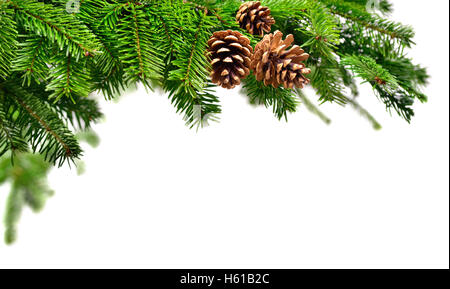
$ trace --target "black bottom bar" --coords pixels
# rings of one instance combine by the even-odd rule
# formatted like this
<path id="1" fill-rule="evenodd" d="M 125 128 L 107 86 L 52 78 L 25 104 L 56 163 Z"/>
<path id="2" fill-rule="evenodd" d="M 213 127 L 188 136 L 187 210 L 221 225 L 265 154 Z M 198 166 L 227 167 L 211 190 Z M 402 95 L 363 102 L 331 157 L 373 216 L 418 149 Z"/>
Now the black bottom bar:
<path id="1" fill-rule="evenodd" d="M 0 276 L 10 279 L 15 273 L 19 278 L 13 278 L 23 285 L 29 282 L 32 286 L 42 281 L 49 287 L 66 288 L 66 286 L 73 288 L 110 288 L 167 288 L 171 289 L 196 288 L 244 288 L 248 289 L 271 288 L 335 288 L 339 287 L 346 288 L 406 288 L 410 285 L 416 288 L 447 288 L 444 284 L 448 284 L 449 270 L 190 270 L 179 269 L 175 270 L 0 270 Z"/>

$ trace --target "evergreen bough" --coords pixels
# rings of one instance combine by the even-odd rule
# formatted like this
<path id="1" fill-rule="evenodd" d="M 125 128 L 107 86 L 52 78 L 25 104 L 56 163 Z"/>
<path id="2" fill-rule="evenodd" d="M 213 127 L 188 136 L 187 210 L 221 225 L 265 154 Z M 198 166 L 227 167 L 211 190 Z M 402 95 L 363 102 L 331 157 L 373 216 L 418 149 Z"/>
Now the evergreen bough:
<path id="1" fill-rule="evenodd" d="M 159 87 L 164 90 L 189 127 L 202 126 L 209 120 L 216 120 L 221 110 L 219 98 L 214 94 L 214 87 L 209 77 L 210 65 L 207 53 L 207 42 L 213 32 L 221 30 L 235 30 L 247 36 L 254 47 L 262 37 L 247 34 L 236 21 L 236 13 L 243 1 L 234 0 L 0 0 L 0 158 L 0 183 L 9 181 L 12 185 L 7 207 L 5 222 L 7 226 L 5 240 L 9 243 L 15 239 L 15 227 L 23 205 L 28 205 L 38 211 L 51 191 L 45 185 L 46 175 L 52 164 L 60 166 L 76 162 L 83 155 L 76 132 L 86 131 L 102 117 L 97 102 L 88 96 L 95 92 L 101 93 L 108 99 L 112 99 L 124 92 L 127 87 L 140 83 L 150 90 Z M 311 85 L 317 93 L 317 103 L 332 102 L 353 107 L 371 122 L 376 130 L 382 126 L 357 102 L 358 89 L 354 76 L 371 85 L 375 94 L 384 104 L 388 111 L 393 111 L 410 123 L 414 114 L 412 106 L 415 101 L 426 102 L 427 98 L 419 89 L 427 83 L 428 76 L 425 69 L 413 63 L 405 51 L 413 45 L 414 32 L 411 27 L 386 19 L 393 7 L 387 0 L 379 0 L 374 7 L 377 13 L 367 10 L 367 0 L 262 0 L 262 5 L 269 7 L 276 22 L 271 31 L 280 30 L 284 35 L 293 34 L 296 41 L 310 56 L 306 64 L 311 70 Z M 272 107 L 277 118 L 287 118 L 288 113 L 295 112 L 301 102 L 309 110 L 326 122 L 331 122 L 302 91 L 266 86 L 251 75 L 243 81 L 242 90 L 253 103 Z"/>

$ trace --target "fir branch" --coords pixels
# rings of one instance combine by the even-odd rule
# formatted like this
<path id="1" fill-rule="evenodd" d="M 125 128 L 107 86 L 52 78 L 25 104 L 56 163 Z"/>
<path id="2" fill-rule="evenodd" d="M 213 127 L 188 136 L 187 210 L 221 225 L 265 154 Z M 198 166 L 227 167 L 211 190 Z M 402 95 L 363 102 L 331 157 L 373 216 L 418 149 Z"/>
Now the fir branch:
<path id="1" fill-rule="evenodd" d="M 164 61 L 163 63 L 164 54 L 160 45 L 163 42 L 160 37 L 160 31 L 155 30 L 155 25 L 150 20 L 146 6 L 140 3 L 129 2 L 123 9 L 121 17 L 118 23 L 118 40 L 121 44 L 119 46 L 120 59 L 124 66 L 124 79 L 126 83 L 140 81 L 150 88 L 150 82 L 155 80 L 160 81 L 163 75 Z"/>
<path id="2" fill-rule="evenodd" d="M 371 84 L 377 96 L 381 99 L 388 109 L 394 108 L 400 116 L 409 122 L 414 114 L 411 107 L 414 102 L 414 98 L 409 95 L 408 92 L 403 89 L 395 77 L 388 71 L 371 58 L 364 56 L 346 56 L 341 60 L 341 64 L 350 68 L 355 73 L 356 77 L 362 78 L 366 82 Z"/>
<path id="3" fill-rule="evenodd" d="M 411 40 L 415 36 L 413 29 L 409 26 L 405 26 L 399 23 L 380 18 L 379 16 L 369 13 L 363 8 L 348 1 L 330 0 L 319 0 L 324 3 L 325 3 L 331 12 L 348 20 L 360 25 L 366 29 L 374 31 L 387 36 L 392 39 L 398 39 L 402 45 L 409 47 L 415 43 Z"/>
<path id="4" fill-rule="evenodd" d="M 45 159 L 52 163 L 62 166 L 67 160 L 72 161 L 81 156 L 82 152 L 80 147 L 74 136 L 55 112 L 46 104 L 41 101 L 35 96 L 29 93 L 14 83 L 10 83 L 2 87 L 6 98 L 6 102 L 16 106 L 18 113 L 17 119 L 15 121 L 16 125 L 23 129 L 25 138 L 31 145 L 33 152 L 38 152 L 43 155 Z"/>
<path id="5" fill-rule="evenodd" d="M 204 88 L 200 91 L 196 91 L 193 87 L 183 86 L 179 81 L 168 81 L 165 88 L 169 91 L 169 97 L 172 103 L 175 107 L 178 113 L 183 113 L 185 122 L 190 128 L 207 126 L 212 121 L 217 121 L 218 119 L 217 115 L 221 112 L 221 110 L 218 97 L 214 95 L 212 90 L 213 86 L 211 84 Z"/>
<path id="6" fill-rule="evenodd" d="M 220 30 L 231 30 L 238 31 L 247 37 L 250 41 L 252 46 L 255 46 L 261 39 L 259 36 L 250 34 L 247 30 L 241 28 L 239 24 L 236 20 L 236 12 L 239 8 L 243 1 L 237 0 L 195 0 L 194 3 L 199 4 L 202 10 L 207 9 L 208 15 L 211 15 L 217 19 L 215 27 L 214 26 L 215 31 Z"/>
<path id="7" fill-rule="evenodd" d="M 57 165 L 75 161 L 82 153 L 76 138 L 70 129 L 87 129 L 101 117 L 97 102 L 86 97 L 98 89 L 109 99 L 124 91 L 126 87 L 142 82 L 147 87 L 162 86 L 179 113 L 183 113 L 188 126 L 203 126 L 210 120 L 217 120 L 221 107 L 208 75 L 211 68 L 207 52 L 207 42 L 214 31 L 232 29 L 247 35 L 253 47 L 261 38 L 247 33 L 236 21 L 236 13 L 243 0 L 80 0 L 80 10 L 73 13 L 66 11 L 67 0 L 0 0 L 0 155 L 16 152 L 17 159 L 25 161 L 14 166 L 0 162 L 0 183 L 10 179 L 13 186 L 8 203 L 6 240 L 10 242 L 15 239 L 17 221 L 23 204 L 36 209 L 41 208 L 48 191 L 35 181 L 39 175 L 29 167 L 31 154 L 18 153 L 29 149 Z M 262 5 L 269 7 L 276 23 L 271 30 L 281 30 L 284 35 L 293 34 L 297 45 L 301 45 L 310 56 L 305 65 L 312 69 L 311 82 L 321 102 L 327 101 L 350 105 L 371 122 L 376 130 L 381 127 L 374 117 L 353 98 L 348 98 L 346 94 L 358 95 L 355 76 L 371 84 L 376 96 L 385 104 L 388 111 L 395 110 L 409 122 L 414 114 L 411 106 L 417 98 L 424 103 L 428 98 L 420 91 L 428 78 L 427 71 L 407 57 L 405 49 L 412 45 L 414 33 L 411 28 L 389 20 L 367 10 L 365 0 L 262 0 Z M 313 113 L 328 123 L 329 119 L 300 91 L 265 86 L 251 76 L 243 81 L 243 90 L 250 98 L 250 102 L 272 108 L 276 117 L 286 119 L 288 113 L 296 111 L 300 101 Z M 381 0 L 379 11 L 385 14 L 393 9 L 387 0 Z M 42 158 L 35 164 L 47 163 Z"/>
<path id="8" fill-rule="evenodd" d="M 76 96 L 73 102 L 67 99 L 61 99 L 55 109 L 61 117 L 67 121 L 75 128 L 81 130 L 86 130 L 91 128 L 92 124 L 97 122 L 104 116 L 100 111 L 98 104 L 95 100 L 84 97 Z"/>
<path id="9" fill-rule="evenodd" d="M 75 130 L 86 130 L 90 129 L 92 125 L 100 120 L 103 116 L 96 100 L 92 98 L 73 94 L 73 99 L 66 98 L 62 98 L 56 102 L 50 98 L 51 93 L 45 91 L 46 83 L 37 84 L 33 83 L 31 86 L 27 87 L 27 91 L 32 94 L 58 114 L 62 121 L 71 125 Z"/>
<path id="10" fill-rule="evenodd" d="M 275 18 L 277 22 L 281 23 L 287 21 L 288 21 L 292 18 L 296 18 L 298 15 L 303 13 L 306 9 L 310 7 L 311 3 L 307 0 L 264 0 L 260 2 L 265 6 L 270 7 L 271 11 L 271 15 Z"/>
<path id="11" fill-rule="evenodd" d="M 18 34 L 15 20 L 14 19 L 14 10 L 9 8 L 8 8 L 7 4 L 0 0 L 0 80 L 5 80 L 9 75 L 12 62 L 16 54 L 17 48 L 17 40 Z"/>
<path id="12" fill-rule="evenodd" d="M 376 63 L 376 61 L 371 58 L 364 56 L 346 56 L 340 60 L 341 65 L 348 67 L 356 74 L 356 76 L 361 78 L 367 82 L 372 83 L 370 84 L 376 83 L 381 85 L 385 85 L 391 88 L 395 89 L 399 86 L 397 81 L 395 77 L 393 76 L 385 69 L 380 65 Z"/>
<path id="13" fill-rule="evenodd" d="M 330 119 L 310 100 L 302 90 L 298 89 L 296 91 L 298 96 L 299 96 L 301 103 L 304 104 L 307 109 L 312 113 L 321 119 L 324 123 L 329 124 L 331 123 L 331 119 Z"/>
<path id="14" fill-rule="evenodd" d="M 3 100 L 4 95 L 0 100 L 0 158 L 4 155 L 9 151 L 11 151 L 12 157 L 18 152 L 24 152 L 28 151 L 28 145 L 26 141 L 23 137 L 21 129 L 14 124 L 14 111 L 10 111 L 10 107 L 5 104 Z"/>
<path id="15" fill-rule="evenodd" d="M 339 46 L 339 53 L 343 58 L 347 55 L 357 54 L 361 56 L 369 57 L 374 60 L 396 78 L 398 83 L 402 90 L 402 94 L 406 97 L 414 99 L 418 99 L 422 102 L 426 102 L 428 97 L 421 92 L 421 87 L 427 84 L 429 76 L 424 68 L 418 65 L 413 64 L 411 59 L 407 57 L 402 49 L 397 49 L 390 39 L 386 39 L 374 36 L 368 38 L 361 27 L 351 26 L 345 28 L 342 34 L 344 39 Z M 357 43 L 354 39 L 358 39 Z"/>
<path id="16" fill-rule="evenodd" d="M 287 114 L 297 111 L 298 101 L 295 97 L 293 90 L 286 89 L 282 87 L 275 88 L 271 86 L 266 86 L 261 82 L 257 81 L 253 74 L 244 80 L 243 91 L 248 97 L 249 95 L 250 103 L 259 105 L 263 105 L 266 107 L 273 107 L 273 112 L 278 119 L 284 118 L 287 122 Z"/>
<path id="17" fill-rule="evenodd" d="M 174 59 L 170 65 L 174 67 L 170 72 L 167 80 L 165 84 L 165 90 L 169 92 L 169 97 L 176 107 L 178 112 L 183 112 L 188 125 L 203 124 L 205 121 L 217 118 L 213 116 L 221 111 L 218 102 L 218 98 L 211 93 L 208 78 L 210 68 L 209 59 L 205 53 L 208 40 L 211 34 L 211 30 L 216 24 L 215 20 L 212 16 L 208 16 L 206 11 L 199 11 L 194 14 L 195 17 L 182 19 L 184 27 L 182 32 L 174 38 Z"/>
<path id="18" fill-rule="evenodd" d="M 38 36 L 22 35 L 17 56 L 13 63 L 12 71 L 18 72 L 22 74 L 23 81 L 23 85 L 30 86 L 32 81 L 39 83 L 46 79 L 49 73 L 49 69 L 47 65 L 50 62 L 48 52 L 50 48 L 43 37 Z"/>
<path id="19" fill-rule="evenodd" d="M 48 197 L 53 196 L 53 191 L 47 186 L 47 175 L 52 167 L 39 155 L 35 155 L 28 153 L 22 153 L 17 155 L 15 165 L 11 165 L 8 158 L 0 158 L 0 184 L 6 181 L 11 182 L 11 189 L 6 204 L 6 208 L 4 221 L 5 225 L 5 243 L 10 244 L 14 242 L 17 238 L 17 224 L 20 218 L 23 208 L 26 206 L 30 207 L 34 212 L 38 212 L 43 208 Z"/>
<path id="20" fill-rule="evenodd" d="M 17 238 L 17 230 L 16 225 L 20 219 L 21 214 L 24 201 L 24 191 L 19 189 L 18 184 L 13 184 L 7 201 L 7 210 L 5 214 L 5 218 L 4 220 L 6 227 L 4 238 L 6 244 L 12 244 Z M 23 172 L 23 170 L 18 169 L 15 171 Z"/>
<path id="21" fill-rule="evenodd" d="M 87 69 L 86 60 L 85 58 L 81 59 L 78 61 L 70 55 L 56 55 L 52 60 L 53 66 L 50 71 L 46 90 L 52 92 L 49 97 L 57 101 L 63 97 L 66 97 L 74 101 L 74 95 L 78 95 L 84 97 L 88 96 L 91 91 L 90 75 Z"/>
<path id="22" fill-rule="evenodd" d="M 381 124 L 376 120 L 374 116 L 373 116 L 363 107 L 354 99 L 350 98 L 347 101 L 356 111 L 360 113 L 360 115 L 367 119 L 372 125 L 374 130 L 381 130 L 382 128 Z"/>
<path id="23" fill-rule="evenodd" d="M 77 19 L 74 15 L 67 13 L 64 9 L 53 5 L 40 2 L 33 0 L 6 0 L 16 11 L 16 16 L 21 25 L 27 29 L 39 35 L 41 35 L 56 43 L 61 50 L 65 49 L 69 53 L 77 58 L 87 53 L 94 55 L 99 48 L 98 43 L 93 35 L 86 26 Z"/>
<path id="24" fill-rule="evenodd" d="M 91 1 L 81 3 L 79 13 L 77 13 L 77 17 L 83 20 L 95 35 L 100 44 L 101 48 L 87 64 L 90 71 L 94 89 L 102 92 L 107 99 L 111 99 L 118 95 L 125 89 L 125 85 L 123 77 L 123 66 L 119 58 L 120 53 L 117 46 L 118 36 L 113 29 L 117 23 L 120 12 L 126 4 L 126 2 L 112 8 L 110 4 L 104 1 L 96 0 L 89 0 Z M 102 19 L 100 22 L 96 19 Z"/>
<path id="25" fill-rule="evenodd" d="M 376 3 L 378 5 L 373 5 L 373 7 L 369 7 L 375 10 L 375 9 L 382 13 L 382 14 L 386 15 L 392 12 L 393 8 L 391 3 L 388 2 L 390 1 L 384 0 L 377 0 Z M 369 2 L 367 1 L 369 0 L 347 0 L 345 1 L 353 3 L 357 5 L 358 5 L 360 9 L 366 9 Z"/>
<path id="26" fill-rule="evenodd" d="M 333 102 L 337 103 L 341 105 L 345 105 L 347 101 L 347 97 L 345 94 L 345 88 L 343 85 L 343 81 L 337 64 L 333 63 L 322 63 L 317 65 L 315 69 L 312 70 L 311 81 L 311 85 L 317 92 L 320 97 L 320 100 L 322 103 L 327 102 Z"/>
<path id="27" fill-rule="evenodd" d="M 298 31 L 308 37 L 309 37 L 308 41 L 302 44 L 303 47 L 307 47 L 313 58 L 319 59 L 323 59 L 329 62 L 335 62 L 335 55 L 336 45 L 339 44 L 340 35 L 338 22 L 335 17 L 331 14 L 329 10 L 320 3 L 316 2 L 308 7 L 302 18 L 307 20 L 308 25 L 302 25 L 296 29 Z"/>
<path id="28" fill-rule="evenodd" d="M 404 91 L 408 93 L 409 97 L 416 99 L 418 99 L 423 103 L 428 101 L 428 97 L 421 91 L 421 87 L 427 85 L 429 76 L 426 69 L 418 65 L 413 64 L 411 59 L 404 57 L 397 57 L 395 58 L 383 59 L 382 66 L 390 72 L 396 78 L 398 83 Z"/>
<path id="29" fill-rule="evenodd" d="M 20 42 L 13 65 L 13 74 L 7 60 L 0 63 L 3 78 L 18 78 L 22 76 L 28 91 L 34 95 L 65 123 L 84 129 L 100 117 L 96 102 L 82 98 L 95 90 L 100 90 L 110 99 L 129 86 L 142 81 L 147 87 L 162 85 L 179 112 L 183 112 L 189 125 L 196 122 L 196 116 L 203 116 L 220 112 L 219 99 L 214 95 L 208 74 L 210 69 L 209 59 L 205 54 L 207 41 L 213 31 L 227 29 L 237 30 L 248 36 L 254 46 L 261 38 L 253 36 L 242 30 L 235 19 L 236 11 L 243 2 L 239 0 L 140 0 L 82 0 L 79 13 L 66 13 L 66 0 L 2 0 L 2 21 L 8 19 L 9 27 L 20 31 L 21 35 L 7 38 L 0 31 L 0 37 L 6 40 L 1 45 L 13 46 Z M 322 102 L 329 101 L 344 104 L 348 101 L 347 88 L 356 96 L 357 90 L 351 72 L 357 72 L 357 66 L 339 65 L 339 59 L 348 55 L 356 55 L 373 59 L 378 66 L 365 66 L 359 74 L 365 80 L 371 82 L 375 93 L 389 109 L 394 108 L 409 121 L 412 115 L 411 104 L 415 98 L 425 102 L 427 98 L 420 89 L 426 82 L 428 75 L 422 67 L 414 65 L 403 53 L 403 49 L 411 43 L 413 34 L 410 28 L 367 12 L 364 1 L 360 0 L 337 1 L 333 0 L 263 0 L 262 4 L 269 7 L 276 22 L 272 29 L 281 29 L 285 35 L 293 33 L 297 44 L 301 45 L 311 55 L 306 64 L 312 69 L 311 82 Z M 280 118 L 295 110 L 298 99 L 296 95 L 283 92 L 271 92 L 262 90 L 252 95 L 254 102 L 274 107 L 275 114 Z M 391 8 L 387 1 L 382 1 L 381 12 L 389 12 Z M 385 80 L 382 71 L 388 72 L 396 82 Z M 255 88 L 249 78 L 246 89 Z M 39 84 L 46 85 L 48 92 L 44 92 Z M 53 98 L 54 103 L 45 98 L 50 94 Z M 18 129 L 23 129 L 26 124 L 19 124 Z M 314 113 L 316 107 L 308 105 Z"/>
<path id="30" fill-rule="evenodd" d="M 136 9 L 135 9 L 134 5 L 132 5 L 133 9 L 133 19 L 134 29 L 136 44 L 136 48 L 137 56 L 139 64 L 139 75 L 142 76 L 144 75 L 144 70 L 142 57 L 141 46 L 139 32 L 139 27 L 137 21 Z"/>

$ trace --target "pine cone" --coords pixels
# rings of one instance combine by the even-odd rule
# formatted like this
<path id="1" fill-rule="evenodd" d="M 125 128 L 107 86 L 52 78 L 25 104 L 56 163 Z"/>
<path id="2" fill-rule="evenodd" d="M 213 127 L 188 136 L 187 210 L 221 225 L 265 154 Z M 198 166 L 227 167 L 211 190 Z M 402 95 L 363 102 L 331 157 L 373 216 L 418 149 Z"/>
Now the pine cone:
<path id="1" fill-rule="evenodd" d="M 285 50 L 295 41 L 293 35 L 288 35 L 285 40 L 282 40 L 283 34 L 279 31 L 277 31 L 273 34 L 266 35 L 261 42 L 256 45 L 254 54 L 252 58 L 251 68 L 255 71 L 257 81 L 264 81 L 265 86 L 271 85 L 276 88 L 281 85 L 291 90 L 293 87 L 302 88 L 311 81 L 304 76 L 312 71 L 304 66 L 306 65 L 301 62 L 307 60 L 309 55 L 297 45 L 292 46 L 289 50 Z"/>
<path id="2" fill-rule="evenodd" d="M 250 33 L 254 35 L 258 35 L 262 37 L 264 34 L 264 32 L 269 33 L 271 30 L 271 25 L 276 23 L 275 22 L 274 18 L 270 16 L 270 8 L 263 6 L 262 7 L 260 1 L 251 1 L 243 3 L 240 7 L 236 17 L 236 19 L 239 23 L 241 28 L 246 29 Z"/>
<path id="3" fill-rule="evenodd" d="M 211 62 L 212 70 L 211 74 L 212 82 L 217 84 L 225 88 L 230 89 L 241 83 L 241 79 L 247 77 L 250 73 L 250 66 L 253 49 L 250 45 L 250 40 L 239 32 L 228 30 L 215 32 L 208 42 L 209 50 L 211 57 Z"/>

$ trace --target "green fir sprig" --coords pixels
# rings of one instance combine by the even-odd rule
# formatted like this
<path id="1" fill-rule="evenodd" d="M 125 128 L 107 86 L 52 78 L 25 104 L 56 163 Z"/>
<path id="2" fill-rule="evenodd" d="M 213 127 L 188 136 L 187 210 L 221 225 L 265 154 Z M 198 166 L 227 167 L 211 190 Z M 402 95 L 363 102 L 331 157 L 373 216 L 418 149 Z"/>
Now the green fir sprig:
<path id="1" fill-rule="evenodd" d="M 89 97 L 95 93 L 103 94 L 106 99 L 113 99 L 137 84 L 142 84 L 149 90 L 161 88 L 190 127 L 202 127 L 212 120 L 217 120 L 222 109 L 209 75 L 211 67 L 206 44 L 214 31 L 233 29 L 247 36 L 253 48 L 261 39 L 240 27 L 235 18 L 242 1 L 234 0 L 0 0 L 0 155 L 17 162 L 2 163 L 0 178 L 12 170 L 28 169 L 24 162 L 34 162 L 42 174 L 37 179 L 44 177 L 49 168 L 39 162 L 59 165 L 78 163 L 82 153 L 76 134 L 89 128 L 102 117 L 97 101 Z M 369 112 L 359 104 L 356 98 L 359 94 L 357 79 L 370 84 L 375 94 L 386 107 L 410 122 L 414 114 L 413 105 L 416 101 L 427 102 L 427 97 L 421 90 L 429 78 L 426 70 L 407 56 L 407 50 L 414 45 L 414 30 L 388 18 L 394 8 L 388 0 L 379 0 L 369 11 L 366 0 L 262 0 L 262 5 L 269 7 L 276 22 L 271 31 L 280 30 L 285 35 L 292 34 L 296 41 L 310 56 L 306 63 L 310 70 L 311 88 L 316 92 L 315 96 L 307 96 L 304 91 L 269 87 L 256 80 L 253 74 L 243 81 L 241 92 L 247 95 L 252 103 L 270 107 L 278 119 L 286 119 L 303 105 L 327 124 L 330 120 L 317 106 L 328 101 L 342 106 L 349 105 L 363 116 L 377 129 L 382 127 Z M 8 204 L 8 242 L 14 240 L 18 203 L 31 199 L 18 184 L 20 177 L 13 174 L 13 186 Z M 37 195 L 46 195 L 44 186 Z M 30 176 L 26 171 L 21 177 Z"/>

